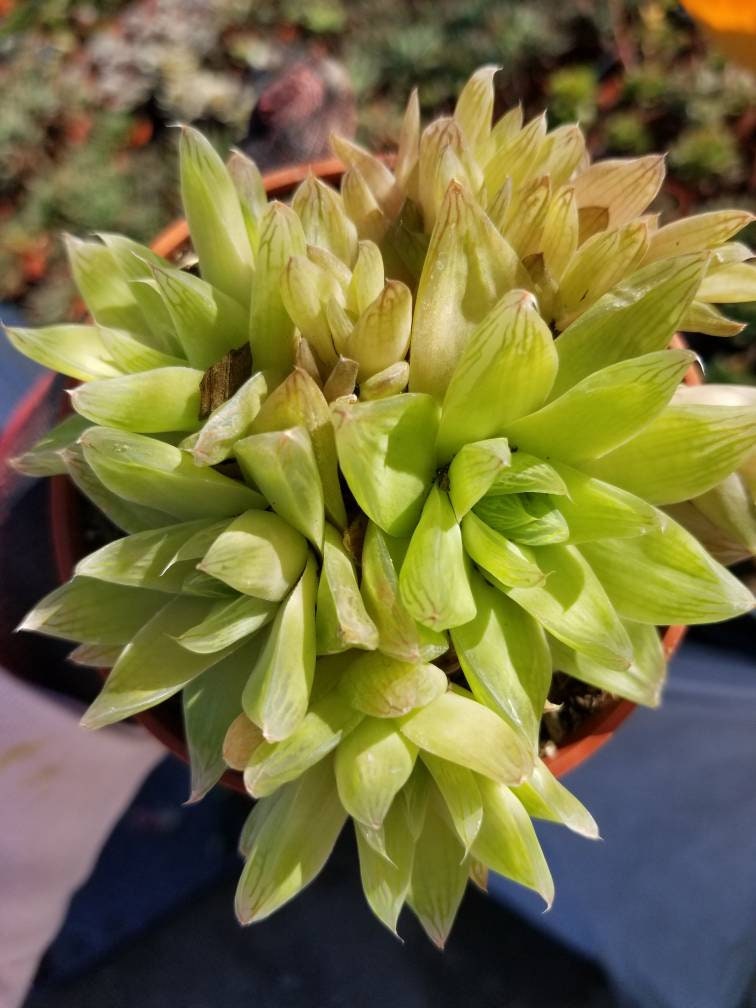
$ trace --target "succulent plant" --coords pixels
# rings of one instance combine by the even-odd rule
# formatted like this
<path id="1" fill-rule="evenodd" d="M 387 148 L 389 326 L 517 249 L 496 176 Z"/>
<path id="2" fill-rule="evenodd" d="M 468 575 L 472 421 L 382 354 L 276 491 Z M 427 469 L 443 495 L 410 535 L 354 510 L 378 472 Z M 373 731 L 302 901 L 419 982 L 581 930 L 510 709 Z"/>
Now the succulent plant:
<path id="1" fill-rule="evenodd" d="M 519 107 L 494 120 L 496 71 L 485 66 L 464 87 L 453 114 L 421 129 L 417 94 L 410 98 L 393 167 L 350 142 L 333 140 L 346 168 L 340 192 L 309 176 L 286 204 L 268 201 L 255 164 L 235 152 L 226 166 L 201 134 L 186 127 L 180 141 L 181 190 L 200 273 L 179 269 L 123 236 L 67 241 L 72 272 L 93 321 L 7 332 L 26 355 L 81 382 L 70 394 L 74 413 L 18 463 L 29 474 L 65 473 L 126 534 L 79 562 L 72 580 L 38 603 L 22 627 L 75 641 L 74 661 L 112 669 L 83 721 L 90 729 L 109 725 L 181 692 L 196 800 L 230 767 L 239 768 L 256 803 L 243 830 L 237 913 L 243 923 L 264 919 L 319 872 L 347 818 L 354 821 L 364 892 L 373 911 L 393 932 L 406 901 L 434 942 L 443 945 L 469 878 L 483 886 L 490 868 L 552 900 L 553 884 L 530 818 L 550 819 L 592 838 L 598 830 L 588 811 L 553 776 L 539 753 L 539 729 L 554 670 L 640 704 L 657 705 L 666 669 L 657 625 L 721 621 L 751 609 L 752 595 L 666 510 L 713 494 L 753 459 L 756 413 L 753 404 L 713 404 L 674 395 L 695 355 L 669 346 L 675 330 L 689 326 L 725 337 L 739 331 L 713 304 L 756 300 L 756 272 L 748 249 L 731 238 L 752 219 L 745 211 L 719 211 L 661 226 L 648 209 L 665 177 L 661 156 L 590 163 L 581 131 L 570 124 L 548 133 L 544 116 L 525 124 Z M 739 513 L 752 519 L 752 484 Z"/>

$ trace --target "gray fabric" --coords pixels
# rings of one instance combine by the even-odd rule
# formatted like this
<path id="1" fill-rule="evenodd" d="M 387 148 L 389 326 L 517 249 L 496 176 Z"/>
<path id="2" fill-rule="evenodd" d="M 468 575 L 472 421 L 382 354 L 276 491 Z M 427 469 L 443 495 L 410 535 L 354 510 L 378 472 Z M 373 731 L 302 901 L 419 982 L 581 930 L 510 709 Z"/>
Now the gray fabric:
<path id="1" fill-rule="evenodd" d="M 607 971 L 624 1005 L 636 1008 L 740 1008 L 756 967 L 756 666 L 749 658 L 687 642 L 673 663 L 661 710 L 638 710 L 599 754 L 565 780 L 596 817 L 604 840 L 593 843 L 546 823 L 538 828 L 557 885 L 553 910 L 543 915 L 537 898 L 498 877 L 491 885 L 493 896 L 516 908 L 545 931 L 594 959 Z"/>

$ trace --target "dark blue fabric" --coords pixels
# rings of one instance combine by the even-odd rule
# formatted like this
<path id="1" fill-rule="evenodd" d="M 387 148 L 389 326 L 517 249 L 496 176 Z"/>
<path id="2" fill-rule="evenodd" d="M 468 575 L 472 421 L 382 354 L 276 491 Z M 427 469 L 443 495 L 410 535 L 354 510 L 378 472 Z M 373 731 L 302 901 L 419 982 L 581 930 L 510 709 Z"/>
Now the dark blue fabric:
<path id="1" fill-rule="evenodd" d="M 10 344 L 4 336 L 0 335 L 0 431 L 4 427 L 14 407 L 31 384 L 34 378 L 45 372 L 43 368 L 19 354 Z M 18 309 L 11 305 L 0 302 L 0 323 L 9 326 L 19 326 L 25 324 Z"/>
<path id="2" fill-rule="evenodd" d="M 492 893 L 549 933 L 596 961 L 607 971 L 624 1005 L 640 1008 L 740 1008 L 756 966 L 756 663 L 745 656 L 687 642 L 672 665 L 661 710 L 638 710 L 594 759 L 570 775 L 565 781 L 597 818 L 603 840 L 591 842 L 550 824 L 539 824 L 539 833 L 557 885 L 554 907 L 545 915 L 537 898 L 501 878 L 491 884 Z"/>

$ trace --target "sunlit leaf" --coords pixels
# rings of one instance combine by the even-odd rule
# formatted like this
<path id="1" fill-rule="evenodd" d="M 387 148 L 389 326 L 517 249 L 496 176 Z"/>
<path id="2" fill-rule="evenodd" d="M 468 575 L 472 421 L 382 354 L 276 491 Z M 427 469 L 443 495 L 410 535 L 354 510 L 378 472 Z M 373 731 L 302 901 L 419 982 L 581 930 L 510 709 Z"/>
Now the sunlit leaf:
<path id="1" fill-rule="evenodd" d="M 662 527 L 641 537 L 627 540 L 605 540 L 599 543 L 585 543 L 581 548 L 618 612 L 627 619 L 659 625 L 707 623 L 730 619 L 753 609 L 753 596 L 742 583 L 708 555 L 701 545 L 677 523 L 668 518 Z"/>
<path id="2" fill-rule="evenodd" d="M 339 461 L 346 480 L 360 507 L 376 524 L 391 536 L 407 535 L 416 525 L 435 470 L 433 451 L 437 418 L 437 407 L 432 397 L 421 394 L 404 394 L 364 403 L 342 400 L 332 405 Z"/>
<path id="3" fill-rule="evenodd" d="M 420 519 L 411 539 L 399 576 L 400 595 L 407 610 L 415 620 L 435 630 L 443 630 L 468 622 L 475 614 L 475 604 L 470 590 L 468 565 L 462 545 L 462 534 L 447 494 L 434 485 L 425 503 Z"/>
<path id="4" fill-rule="evenodd" d="M 381 826 L 396 795 L 410 776 L 417 756 L 417 747 L 399 732 L 395 720 L 367 717 L 339 743 L 334 764 L 339 795 L 344 808 L 358 821 L 376 829 Z"/>
<path id="5" fill-rule="evenodd" d="M 327 760 L 318 764 L 296 781 L 289 784 L 276 795 L 257 803 L 244 830 L 244 852 L 247 860 L 238 885 L 235 903 L 237 917 L 243 925 L 264 919 L 304 888 L 319 873 L 329 856 L 346 818 L 335 788 L 331 763 Z M 319 828 L 313 830 L 316 821 Z"/>
<path id="6" fill-rule="evenodd" d="M 306 714 L 315 666 L 315 604 L 316 578 L 314 561 L 309 559 L 301 577 L 292 591 L 280 607 L 266 637 L 258 659 L 251 673 L 243 694 L 243 707 L 248 716 L 260 726 L 267 741 L 278 741 L 292 734 L 302 722 Z"/>

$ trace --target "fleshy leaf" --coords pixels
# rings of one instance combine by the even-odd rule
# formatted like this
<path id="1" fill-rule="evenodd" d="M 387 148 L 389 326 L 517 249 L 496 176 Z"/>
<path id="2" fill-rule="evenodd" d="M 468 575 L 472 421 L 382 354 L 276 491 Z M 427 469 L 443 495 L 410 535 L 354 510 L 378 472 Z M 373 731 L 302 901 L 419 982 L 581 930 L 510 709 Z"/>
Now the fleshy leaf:
<path id="1" fill-rule="evenodd" d="M 567 494 L 559 499 L 559 510 L 569 527 L 571 544 L 607 538 L 626 538 L 644 534 L 658 527 L 659 515 L 655 508 L 642 499 L 606 482 L 594 478 L 560 463 L 554 463 L 555 468 L 564 481 L 567 488 Z"/>
<path id="2" fill-rule="evenodd" d="M 409 378 L 409 363 L 403 360 L 395 363 L 375 374 L 360 385 L 360 398 L 364 401 L 372 400 L 397 395 L 406 389 Z"/>
<path id="3" fill-rule="evenodd" d="M 410 391 L 431 394 L 441 400 L 457 362 L 471 332 L 509 289 L 526 284 L 527 278 L 514 251 L 460 184 L 452 181 L 445 195 L 431 238 L 416 296 L 412 333 L 412 352 L 410 364 Z"/>
<path id="4" fill-rule="evenodd" d="M 670 405 L 633 439 L 602 458 L 591 462 L 585 468 L 594 475 L 638 495 L 655 504 L 671 504 L 697 496 L 710 489 L 726 477 L 744 461 L 753 449 L 756 437 L 756 408 L 747 406 L 708 405 L 681 402 Z"/>
<path id="5" fill-rule="evenodd" d="M 404 735 L 422 749 L 434 755 L 466 767 L 478 773 L 507 784 L 517 784 L 528 776 L 532 768 L 532 756 L 520 734 L 495 713 L 477 702 L 452 692 L 447 692 L 429 704 L 404 716 L 401 721 L 401 730 Z"/>
<path id="6" fill-rule="evenodd" d="M 165 267 L 152 269 L 152 282 L 162 298 L 173 322 L 177 336 L 185 354 L 192 366 L 203 369 L 207 368 L 219 360 L 230 350 L 243 344 L 247 336 L 247 323 L 246 312 L 237 302 L 209 283 L 185 271 Z"/>
<path id="7" fill-rule="evenodd" d="M 243 694 L 243 709 L 252 720 L 260 726 L 267 741 L 279 741 L 292 734 L 302 722 L 306 714 L 315 666 L 315 603 L 316 577 L 314 561 L 309 559 L 301 577 L 291 593 L 281 605 L 266 638 Z"/>
<path id="8" fill-rule="evenodd" d="M 97 476 L 86 460 L 83 448 L 79 442 L 62 451 L 63 457 L 69 477 L 80 492 L 86 497 L 117 527 L 131 533 L 167 526 L 175 522 L 175 518 L 167 513 L 123 499 L 120 495 L 108 489 Z"/>
<path id="9" fill-rule="evenodd" d="M 483 810 L 476 775 L 467 768 L 424 752 L 420 757 L 430 772 L 445 804 L 456 833 L 464 848 L 464 856 L 467 856 L 482 824 Z"/>
<path id="10" fill-rule="evenodd" d="M 468 865 L 461 842 L 431 801 L 427 811 L 423 830 L 416 843 L 410 886 L 407 901 L 426 933 L 436 946 L 443 949 L 466 888 L 468 873 Z"/>
<path id="11" fill-rule="evenodd" d="M 342 542 L 341 534 L 329 524 L 326 524 L 323 548 L 323 560 L 317 594 L 316 625 L 318 654 L 328 654 L 344 651 L 350 648 L 375 649 L 378 645 L 378 630 L 368 614 L 358 585 L 353 562 Z"/>
<path id="12" fill-rule="evenodd" d="M 470 588 L 468 565 L 463 548 L 461 532 L 448 495 L 434 485 L 425 503 L 420 519 L 411 539 L 399 576 L 399 587 L 402 600 L 409 614 L 420 623 L 435 630 L 444 630 L 467 622 L 475 616 L 475 605 Z"/>
<path id="13" fill-rule="evenodd" d="M 165 603 L 165 594 L 133 587 L 110 584 L 90 578 L 77 576 L 41 599 L 25 617 L 17 629 L 37 632 L 48 636 L 106 646 L 127 644 L 134 635 Z"/>
<path id="14" fill-rule="evenodd" d="M 151 707 L 176 693 L 197 676 L 226 656 L 229 650 L 203 655 L 187 652 L 174 639 L 205 617 L 212 603 L 207 599 L 180 596 L 171 600 L 144 625 L 127 645 L 109 675 L 101 692 L 82 718 L 82 724 L 89 728 L 99 728 L 120 720 Z"/>
<path id="15" fill-rule="evenodd" d="M 196 467 L 188 454 L 169 444 L 138 434 L 98 427 L 87 429 L 80 439 L 86 461 L 100 481 L 113 493 L 134 503 L 169 514 L 179 520 L 228 517 L 264 504 L 263 498 L 239 482 L 224 476 L 212 469 Z"/>
<path id="16" fill-rule="evenodd" d="M 190 803 L 199 801 L 221 778 L 226 768 L 223 752 L 224 739 L 231 724 L 241 711 L 241 693 L 249 673 L 250 662 L 254 660 L 255 646 L 246 645 L 187 684 L 182 693 L 183 717 L 191 775 Z"/>
<path id="17" fill-rule="evenodd" d="M 354 710 L 338 691 L 332 690 L 313 704 L 297 728 L 286 738 L 277 742 L 263 741 L 252 753 L 244 769 L 245 787 L 253 797 L 264 797 L 271 794 L 282 785 L 298 777 L 334 749 L 342 739 L 359 724 L 363 716 L 360 712 Z"/>
<path id="18" fill-rule="evenodd" d="M 554 896 L 553 881 L 529 816 L 522 804 L 509 788 L 481 777 L 478 781 L 483 803 L 483 823 L 472 848 L 472 855 L 500 874 L 537 892 L 550 907 Z"/>
<path id="19" fill-rule="evenodd" d="M 650 423 L 665 407 L 695 355 L 691 351 L 665 350 L 611 365 L 590 375 L 537 412 L 507 424 L 504 431 L 510 442 L 546 459 L 555 458 L 568 463 L 598 458 L 630 439 Z"/>
<path id="20" fill-rule="evenodd" d="M 538 547 L 530 551 L 523 547 L 523 551 L 537 562 L 546 578 L 542 585 L 530 587 L 501 588 L 550 633 L 574 649 L 612 668 L 621 670 L 627 668 L 632 660 L 632 646 L 626 631 L 601 584 L 578 548 L 571 546 L 556 545 Z M 642 540 L 617 540 L 618 546 L 621 549 Z M 640 591 L 642 584 L 636 581 Z M 643 542 L 651 537 L 645 535 Z"/>
<path id="21" fill-rule="evenodd" d="M 627 619 L 659 625 L 708 623 L 726 620 L 750 611 L 753 607 L 753 596 L 742 583 L 708 555 L 701 545 L 677 523 L 668 517 L 662 528 L 638 538 L 626 540 L 605 540 L 599 543 L 586 543 L 581 548 L 618 612 Z"/>
<path id="22" fill-rule="evenodd" d="M 62 453 L 76 442 L 81 434 L 90 425 L 87 420 L 76 415 L 71 415 L 62 420 L 31 447 L 27 449 L 20 455 L 10 460 L 13 468 L 24 475 L 34 477 L 39 477 L 67 473 L 67 467 Z"/>
<path id="23" fill-rule="evenodd" d="M 4 327 L 5 335 L 16 350 L 42 366 L 83 381 L 114 377 L 121 374 L 103 341 L 98 327 L 94 325 L 63 324 L 39 328 Z"/>
<path id="24" fill-rule="evenodd" d="M 543 584 L 545 576 L 533 559 L 516 544 L 492 528 L 474 512 L 465 516 L 462 522 L 462 533 L 464 548 L 470 558 L 504 585 L 515 587 L 528 587 Z M 494 502 L 500 498 L 490 498 Z"/>
<path id="25" fill-rule="evenodd" d="M 511 455 L 507 440 L 503 437 L 466 444 L 458 451 L 451 463 L 448 473 L 450 499 L 457 519 L 461 521 L 470 509 L 487 493 L 497 476 L 511 464 Z"/>
<path id="26" fill-rule="evenodd" d="M 556 495 L 566 495 L 567 489 L 563 480 L 550 464 L 519 450 L 511 455 L 509 466 L 501 470 L 496 476 L 487 496 L 494 496 L 528 492 L 533 493 Z"/>
<path id="27" fill-rule="evenodd" d="M 551 332 L 538 313 L 535 300 L 528 291 L 517 290 L 507 293 L 470 336 L 451 375 L 443 402 L 437 449 L 440 460 L 447 461 L 465 444 L 502 434 L 508 423 L 537 409 L 545 402 L 555 378 L 558 361 Z"/>
<path id="28" fill-rule="evenodd" d="M 105 245 L 95 241 L 82 241 L 67 234 L 64 240 L 74 282 L 90 314 L 98 325 L 125 330 L 150 342 L 150 329 L 138 304 L 128 280 L 119 269 L 113 252 Z"/>
<path id="29" fill-rule="evenodd" d="M 277 608 L 274 603 L 245 595 L 231 600 L 222 600 L 217 602 L 202 621 L 185 632 L 177 639 L 183 648 L 198 653 L 214 653 L 256 632 L 273 619 Z"/>
<path id="30" fill-rule="evenodd" d="M 329 856 L 346 818 L 334 785 L 331 761 L 326 759 L 272 797 L 258 802 L 252 811 L 243 832 L 246 863 L 238 884 L 235 903 L 237 917 L 242 924 L 248 924 L 264 919 L 308 885 L 322 868 Z M 313 830 L 315 821 L 319 827 Z"/>
<path id="31" fill-rule="evenodd" d="M 385 849 L 385 857 L 378 853 L 366 838 L 364 829 L 355 821 L 355 826 L 362 886 L 368 904 L 379 920 L 395 935 L 398 918 L 406 898 L 409 887 L 414 853 L 414 841 L 408 829 L 406 809 L 402 800 L 397 797 L 385 817 L 382 826 L 382 836 Z"/>
<path id="32" fill-rule="evenodd" d="M 538 623 L 503 594 L 485 583 L 477 574 L 472 583 L 477 610 L 475 618 L 465 625 L 451 630 L 452 641 L 469 686 L 477 700 L 508 721 L 523 737 L 535 754 L 537 750 L 540 721 L 551 680 L 551 659 L 545 635 Z"/>
<path id="33" fill-rule="evenodd" d="M 327 517 L 338 529 L 346 526 L 346 515 L 340 487 L 334 430 L 331 418 L 332 414 L 320 388 L 309 374 L 297 367 L 265 400 L 252 426 L 253 433 L 277 431 L 302 425 L 308 430 L 320 475 Z"/>
<path id="34" fill-rule="evenodd" d="M 396 795 L 410 776 L 417 756 L 417 747 L 399 732 L 395 720 L 367 717 L 341 741 L 336 752 L 334 765 L 339 796 L 344 807 L 355 819 L 369 827 L 376 828 L 381 826 Z"/>
<path id="35" fill-rule="evenodd" d="M 419 624 L 410 616 L 400 598 L 397 571 L 404 557 L 404 550 L 398 556 L 400 543 L 388 538 L 374 522 L 368 522 L 364 540 L 362 556 L 362 578 L 361 591 L 366 607 L 378 630 L 380 651 L 385 654 L 410 663 L 432 660 L 445 652 L 448 646 L 445 636 Z"/>
<path id="36" fill-rule="evenodd" d="M 435 467 L 433 451 L 438 409 L 432 397 L 424 394 L 404 394 L 364 403 L 341 400 L 332 405 L 338 455 L 344 476 L 360 507 L 379 527 L 392 536 L 407 535 L 415 526 L 420 516 L 424 498 L 431 484 Z"/>
<path id="37" fill-rule="evenodd" d="M 251 297 L 249 335 L 255 369 L 269 370 L 278 382 L 287 375 L 293 366 L 295 354 L 294 325 L 284 306 L 281 290 L 282 273 L 291 256 L 305 254 L 305 237 L 298 217 L 291 209 L 278 202 L 270 203 L 260 222 L 260 242 Z"/>
<path id="38" fill-rule="evenodd" d="M 109 543 L 80 561 L 75 570 L 76 574 L 112 583 L 152 589 L 172 593 L 180 593 L 182 583 L 187 571 L 181 564 L 173 564 L 173 560 L 180 547 L 197 532 L 212 525 L 208 520 L 177 524 L 166 528 L 140 532 Z"/>
<path id="39" fill-rule="evenodd" d="M 609 227 L 617 227 L 629 222 L 644 212 L 659 191 L 665 175 L 664 157 L 657 155 L 650 155 L 635 159 L 604 160 L 595 163 L 578 175 L 574 183 L 578 207 L 605 207 L 609 213 Z"/>
<path id="40" fill-rule="evenodd" d="M 355 709 L 371 717 L 384 718 L 398 717 L 418 707 L 422 707 L 444 693 L 447 687 L 447 677 L 437 666 L 430 664 L 410 664 L 376 651 L 358 657 L 351 663 L 343 678 L 340 689 Z"/>
<path id="41" fill-rule="evenodd" d="M 537 758 L 534 770 L 530 778 L 522 784 L 513 788 L 513 792 L 522 803 L 529 816 L 558 823 L 587 838 L 598 839 L 599 833 L 597 824 L 588 811 L 576 797 L 561 784 L 541 760 Z"/>
<path id="42" fill-rule="evenodd" d="M 620 670 L 608 668 L 585 655 L 572 651 L 553 637 L 550 642 L 554 668 L 567 673 L 575 678 L 603 690 L 645 706 L 658 706 L 666 673 L 666 660 L 659 635 L 655 626 L 628 621 L 623 622 L 633 647 L 633 660 L 627 669 Z"/>
<path id="43" fill-rule="evenodd" d="M 324 247 L 349 266 L 353 265 L 357 252 L 357 236 L 355 226 L 345 213 L 341 195 L 313 175 L 303 181 L 294 194 L 291 205 L 295 213 L 299 216 L 305 237 L 308 244 Z"/>
<path id="44" fill-rule="evenodd" d="M 291 591 L 304 570 L 308 554 L 306 541 L 299 533 L 274 513 L 260 510 L 250 510 L 236 518 L 214 541 L 198 566 L 200 570 L 245 594 L 270 601 L 280 601 Z"/>
<path id="45" fill-rule="evenodd" d="M 653 264 L 645 267 L 601 297 L 557 338 L 555 345 L 559 358 L 559 368 L 552 392 L 552 398 L 560 395 L 581 380 L 599 370 L 622 360 L 661 350 L 667 346 L 698 290 L 708 257 L 704 252 Z"/>
<path id="46" fill-rule="evenodd" d="M 409 288 L 398 280 L 389 280 L 377 297 L 361 314 L 341 351 L 348 357 L 359 362 L 358 380 L 363 381 L 405 358 L 409 346 L 412 317 L 412 297 Z"/>
<path id="47" fill-rule="evenodd" d="M 312 542 L 318 550 L 322 549 L 324 524 L 324 502 L 322 486 L 310 436 L 305 426 L 299 426 L 281 431 L 254 434 L 238 442 L 234 449 L 245 478 L 258 487 L 277 514 Z"/>
<path id="48" fill-rule="evenodd" d="M 154 433 L 170 431 L 194 431 L 200 427 L 200 386 L 204 372 L 185 367 L 163 367 L 156 369 L 98 381 L 89 382 L 73 390 L 71 396 L 73 407 L 79 414 L 100 425 L 140 433 Z"/>
<path id="49" fill-rule="evenodd" d="M 204 423 L 200 432 L 192 447 L 192 455 L 197 465 L 215 466 L 232 455 L 236 442 L 250 433 L 252 425 L 260 409 L 261 401 L 267 393 L 267 382 L 263 374 L 258 372 L 246 381 L 232 397 L 215 409 Z"/>
<path id="50" fill-rule="evenodd" d="M 138 340 L 125 331 L 100 326 L 99 330 L 101 339 L 112 361 L 121 373 L 129 374 L 151 370 L 157 368 L 186 366 L 187 362 L 186 356 L 178 346 L 170 353 L 163 352 Z M 157 301 L 162 301 L 157 291 L 140 283 L 140 290 L 151 289 Z"/>
<path id="51" fill-rule="evenodd" d="M 720 245 L 736 234 L 754 219 L 752 214 L 747 211 L 731 209 L 698 214 L 672 222 L 657 230 L 652 236 L 646 257 L 646 263 L 681 255 L 702 251 Z"/>
<path id="52" fill-rule="evenodd" d="M 179 146 L 181 195 L 191 234 L 193 246 L 199 258 L 201 271 L 205 280 L 245 307 L 249 302 L 253 270 L 253 256 L 245 221 L 234 185 L 223 162 L 207 139 L 195 129 L 183 126 Z"/>

